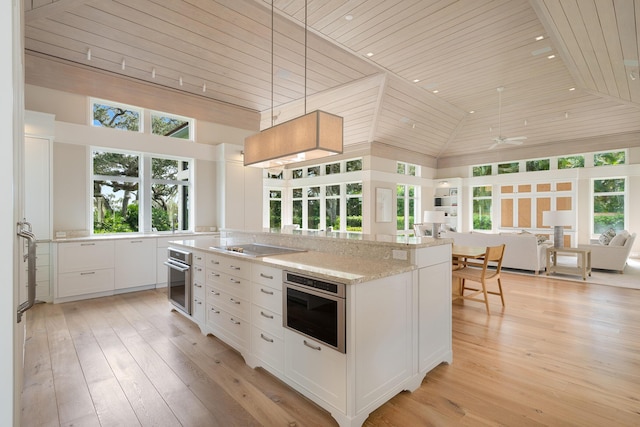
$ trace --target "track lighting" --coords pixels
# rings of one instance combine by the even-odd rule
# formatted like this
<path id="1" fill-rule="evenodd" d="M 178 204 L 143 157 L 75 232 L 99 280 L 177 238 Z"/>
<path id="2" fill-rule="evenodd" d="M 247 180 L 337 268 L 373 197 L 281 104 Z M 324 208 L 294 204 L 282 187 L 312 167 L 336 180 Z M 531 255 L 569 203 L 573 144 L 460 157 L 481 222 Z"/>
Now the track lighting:
<path id="1" fill-rule="evenodd" d="M 179 85 L 182 86 L 183 86 L 183 80 L 181 76 L 179 78 Z"/>
<path id="2" fill-rule="evenodd" d="M 206 91 L 206 83 L 203 83 L 202 90 L 203 93 L 207 92 Z"/>
<path id="3" fill-rule="evenodd" d="M 125 70 L 126 66 L 125 58 L 123 58 L 121 64 L 121 69 L 124 70 Z"/>
<path id="4" fill-rule="evenodd" d="M 156 69 L 154 68 L 152 68 L 151 74 L 152 78 L 154 78 L 155 80 L 156 74 Z"/>
<path id="5" fill-rule="evenodd" d="M 88 48 L 87 51 L 86 55 L 87 61 L 91 61 L 92 53 L 91 48 Z"/>

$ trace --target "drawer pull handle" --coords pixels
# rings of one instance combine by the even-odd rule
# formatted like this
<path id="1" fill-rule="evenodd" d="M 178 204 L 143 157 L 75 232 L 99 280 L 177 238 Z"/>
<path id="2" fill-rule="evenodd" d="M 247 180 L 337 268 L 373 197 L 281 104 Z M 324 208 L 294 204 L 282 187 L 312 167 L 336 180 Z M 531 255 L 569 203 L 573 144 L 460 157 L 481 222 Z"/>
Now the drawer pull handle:
<path id="1" fill-rule="evenodd" d="M 261 316 L 262 316 L 269 319 L 274 319 L 274 316 L 272 315 L 270 315 L 262 311 L 260 312 Z"/>
<path id="2" fill-rule="evenodd" d="M 230 264 L 230 268 L 234 270 L 240 270 L 241 268 L 237 266 L 231 265 Z"/>
<path id="3" fill-rule="evenodd" d="M 305 340 L 303 340 L 304 345 L 314 350 L 321 351 L 321 347 L 320 346 L 316 346 L 309 343 Z"/>
<path id="4" fill-rule="evenodd" d="M 196 301 L 196 304 L 200 305 L 203 303 L 200 301 Z"/>
<path id="5" fill-rule="evenodd" d="M 230 298 L 230 300 L 233 304 L 237 304 L 237 305 L 241 304 L 241 302 L 234 299 L 235 298 Z"/>
<path id="6" fill-rule="evenodd" d="M 274 295 L 274 293 L 275 292 L 266 290 L 263 288 L 260 289 L 261 292 L 266 294 L 269 295 Z"/>
<path id="7" fill-rule="evenodd" d="M 92 275 L 96 273 L 92 271 L 93 272 L 85 272 L 79 273 L 82 275 Z"/>
<path id="8" fill-rule="evenodd" d="M 216 277 L 220 277 L 220 274 L 216 273 L 211 273 L 211 276 Z"/>
<path id="9" fill-rule="evenodd" d="M 272 280 L 274 279 L 274 276 L 270 275 L 267 275 L 263 273 L 260 273 L 260 277 L 266 278 Z"/>
<path id="10" fill-rule="evenodd" d="M 220 311 L 215 309 L 216 308 L 212 308 L 209 310 L 215 314 L 220 314 Z"/>
<path id="11" fill-rule="evenodd" d="M 219 261 L 211 260 L 211 264 L 215 265 L 219 265 Z"/>
<path id="12" fill-rule="evenodd" d="M 142 240 L 133 240 L 131 241 L 129 242 L 131 243 L 142 243 Z"/>
<path id="13" fill-rule="evenodd" d="M 231 278 L 230 277 L 230 281 L 235 284 L 240 284 L 241 282 L 241 281 Z"/>
<path id="14" fill-rule="evenodd" d="M 94 243 L 81 243 L 80 246 L 93 246 L 96 244 Z"/>
<path id="15" fill-rule="evenodd" d="M 213 291 L 209 291 L 215 296 L 219 296 L 220 294 L 219 292 L 215 291 L 211 290 Z"/>
<path id="16" fill-rule="evenodd" d="M 233 323 L 235 325 L 240 325 L 241 323 L 241 322 L 234 319 L 235 318 L 230 318 L 231 323 Z"/>
<path id="17" fill-rule="evenodd" d="M 194 283 L 194 286 L 198 288 L 202 288 L 202 285 L 197 283 Z"/>
<path id="18" fill-rule="evenodd" d="M 262 339 L 270 343 L 273 343 L 274 341 L 274 340 L 270 338 L 265 336 L 265 335 L 261 333 L 260 336 Z"/>
<path id="19" fill-rule="evenodd" d="M 202 268 L 200 267 L 196 267 L 196 269 L 198 272 L 202 271 Z"/>

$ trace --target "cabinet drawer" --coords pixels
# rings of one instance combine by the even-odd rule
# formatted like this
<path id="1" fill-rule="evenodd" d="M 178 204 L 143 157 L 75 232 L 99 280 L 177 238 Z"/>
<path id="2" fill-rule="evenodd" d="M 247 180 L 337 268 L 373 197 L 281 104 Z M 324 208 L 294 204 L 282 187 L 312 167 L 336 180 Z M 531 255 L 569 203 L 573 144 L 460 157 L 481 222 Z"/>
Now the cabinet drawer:
<path id="1" fill-rule="evenodd" d="M 205 307 L 204 298 L 194 297 L 193 296 L 193 300 L 192 317 L 199 325 L 201 327 L 205 320 Z"/>
<path id="2" fill-rule="evenodd" d="M 275 370 L 275 373 L 282 373 L 284 370 L 284 343 L 281 337 L 275 336 L 266 331 L 262 330 L 256 326 L 252 326 L 251 339 L 252 351 L 256 357 L 263 363 L 263 367 L 268 369 L 271 368 Z"/>
<path id="3" fill-rule="evenodd" d="M 282 270 L 277 268 L 267 266 L 258 264 L 253 264 L 251 271 L 251 280 L 256 283 L 271 287 L 278 290 L 282 289 L 283 275 Z"/>
<path id="4" fill-rule="evenodd" d="M 64 243 L 58 244 L 58 272 L 63 273 L 76 272 L 103 269 L 114 268 L 114 241 L 102 241 L 100 242 L 86 242 Z"/>
<path id="5" fill-rule="evenodd" d="M 244 260 L 239 259 L 235 256 L 226 256 L 208 253 L 206 256 L 206 268 L 229 274 L 235 276 L 246 279 L 250 279 L 250 263 Z"/>
<path id="6" fill-rule="evenodd" d="M 206 283 L 215 287 L 223 290 L 231 294 L 249 301 L 251 293 L 251 288 L 249 280 L 241 278 L 224 273 L 210 272 Z"/>
<path id="7" fill-rule="evenodd" d="M 79 272 L 66 273 L 58 275 L 57 296 L 60 298 L 73 296 L 114 290 L 114 269 L 104 269 L 102 270 L 95 270 Z"/>
<path id="8" fill-rule="evenodd" d="M 206 279 L 206 275 L 204 266 L 200 265 L 194 265 L 192 268 L 193 274 L 193 278 L 194 282 L 203 283 L 205 283 Z"/>
<path id="9" fill-rule="evenodd" d="M 229 312 L 230 314 L 241 317 L 244 319 L 250 319 L 250 308 L 248 300 L 243 299 L 229 293 L 222 289 L 209 286 L 207 286 L 206 302 L 217 306 Z"/>
<path id="10" fill-rule="evenodd" d="M 248 349 L 250 344 L 250 324 L 245 320 L 234 315 L 215 305 L 207 303 L 206 322 L 208 327 L 212 329 L 214 334 L 238 350 Z"/>
<path id="11" fill-rule="evenodd" d="M 193 296 L 203 300 L 205 299 L 205 286 L 203 283 L 199 282 L 194 282 L 193 285 Z"/>
<path id="12" fill-rule="evenodd" d="M 253 325 L 269 333 L 270 334 L 279 338 L 283 338 L 283 321 L 281 315 L 254 304 L 252 306 L 252 325 Z"/>
<path id="13" fill-rule="evenodd" d="M 205 258 L 205 254 L 201 252 L 193 252 L 192 255 L 192 264 L 198 266 L 204 267 L 206 263 Z"/>
<path id="14" fill-rule="evenodd" d="M 283 303 L 282 291 L 257 283 L 252 283 L 252 302 L 273 312 L 281 315 Z"/>

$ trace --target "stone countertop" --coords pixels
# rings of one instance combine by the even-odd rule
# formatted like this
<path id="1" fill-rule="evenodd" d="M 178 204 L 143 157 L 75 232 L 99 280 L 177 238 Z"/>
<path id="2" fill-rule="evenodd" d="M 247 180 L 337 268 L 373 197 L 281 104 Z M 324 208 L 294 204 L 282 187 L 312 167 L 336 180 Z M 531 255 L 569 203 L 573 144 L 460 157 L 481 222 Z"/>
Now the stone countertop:
<path id="1" fill-rule="evenodd" d="M 257 263 L 304 274 L 308 274 L 321 279 L 331 280 L 350 285 L 364 282 L 412 271 L 417 267 L 407 261 L 371 259 L 313 250 L 279 255 L 260 257 L 249 257 L 245 255 L 217 250 L 210 247 L 220 245 L 220 239 L 204 239 L 192 239 L 171 241 L 171 244 L 182 246 L 189 248 L 231 257 L 235 257 Z"/>
<path id="2" fill-rule="evenodd" d="M 98 234 L 77 236 L 73 237 L 55 238 L 51 241 L 55 243 L 74 242 L 80 242 L 102 240 L 119 240 L 134 239 L 157 238 L 168 238 L 183 239 L 192 236 L 197 237 L 212 236 L 216 236 L 220 234 L 219 232 L 179 232 L 175 233 L 167 232 L 151 232 L 149 233 L 120 233 Z"/>

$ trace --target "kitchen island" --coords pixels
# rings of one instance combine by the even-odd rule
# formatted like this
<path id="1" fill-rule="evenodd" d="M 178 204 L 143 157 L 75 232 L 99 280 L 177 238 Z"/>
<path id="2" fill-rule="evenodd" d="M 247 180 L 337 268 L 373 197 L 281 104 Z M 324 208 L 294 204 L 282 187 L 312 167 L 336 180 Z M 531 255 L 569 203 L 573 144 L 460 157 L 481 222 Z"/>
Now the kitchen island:
<path id="1" fill-rule="evenodd" d="M 193 293 L 193 310 L 189 315 L 205 334 L 213 334 L 240 352 L 249 366 L 263 368 L 331 413 L 340 426 L 361 426 L 371 412 L 400 392 L 417 390 L 427 373 L 440 363 L 451 363 L 451 241 L 443 239 L 328 234 L 222 232 L 219 236 L 171 241 L 170 245 L 191 251 L 194 256 Z M 344 285 L 344 331 L 346 343 L 344 353 L 320 340 L 316 340 L 287 327 L 283 308 L 287 300 L 283 281 L 286 272 Z M 247 243 L 258 243 L 298 249 L 304 251 L 273 256 L 251 257 L 220 248 Z"/>

